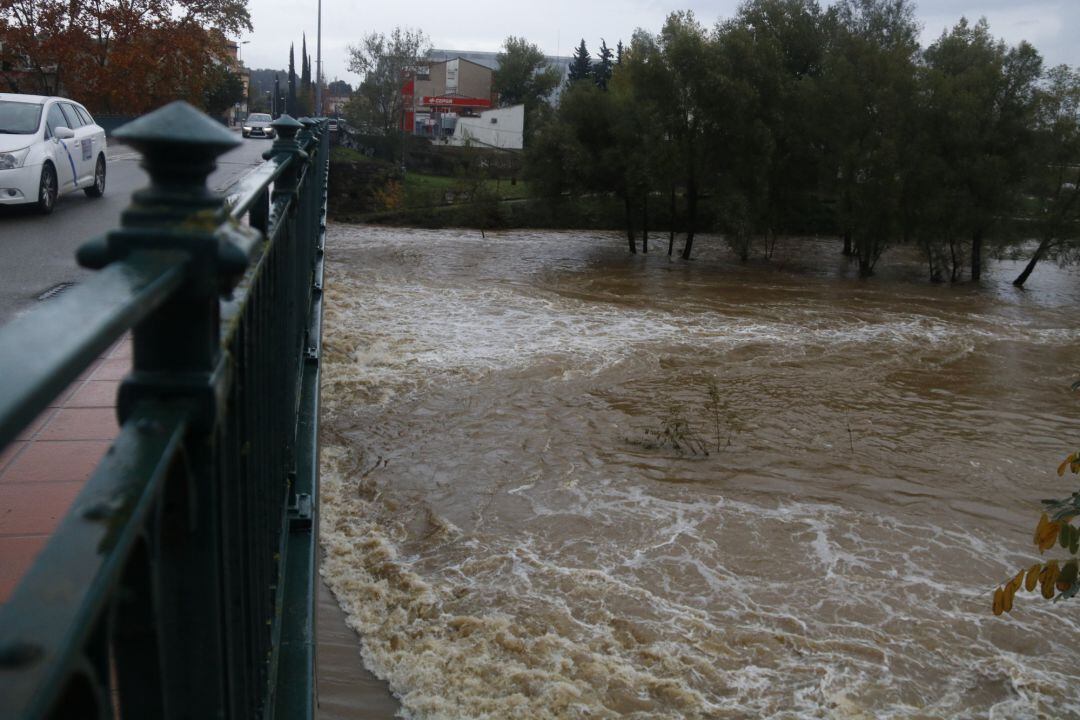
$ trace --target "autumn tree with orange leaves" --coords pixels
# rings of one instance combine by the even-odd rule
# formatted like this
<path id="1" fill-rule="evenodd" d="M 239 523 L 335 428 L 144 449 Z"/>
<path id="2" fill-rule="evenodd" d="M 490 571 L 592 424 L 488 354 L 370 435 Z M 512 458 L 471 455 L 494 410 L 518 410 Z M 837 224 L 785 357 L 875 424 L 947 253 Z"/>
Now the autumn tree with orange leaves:
<path id="1" fill-rule="evenodd" d="M 228 61 L 226 38 L 252 28 L 246 0 L 0 0 L 0 90 L 15 92 L 68 95 L 87 105 L 93 112 L 130 115 L 143 113 L 180 98 L 201 107 L 209 87 L 221 76 L 220 68 Z"/>

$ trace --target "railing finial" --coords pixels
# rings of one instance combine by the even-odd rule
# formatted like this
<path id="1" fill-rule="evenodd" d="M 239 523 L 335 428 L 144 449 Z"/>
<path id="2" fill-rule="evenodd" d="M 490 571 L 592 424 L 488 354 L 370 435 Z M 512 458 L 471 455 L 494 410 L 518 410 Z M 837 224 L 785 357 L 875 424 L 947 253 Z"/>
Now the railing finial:
<path id="1" fill-rule="evenodd" d="M 268 160 L 280 153 L 297 154 L 307 160 L 307 153 L 303 151 L 296 139 L 297 134 L 304 129 L 304 125 L 287 114 L 283 114 L 270 125 L 276 132 L 276 138 L 271 149 L 263 153 L 263 158 Z"/>
<path id="2" fill-rule="evenodd" d="M 201 196 L 211 195 L 206 188 L 206 179 L 216 167 L 216 158 L 241 144 L 241 140 L 233 133 L 186 102 L 176 101 L 125 125 L 115 132 L 115 137 L 130 144 L 143 154 L 143 166 L 150 174 L 154 190 L 167 190 L 169 194 L 184 193 Z"/>

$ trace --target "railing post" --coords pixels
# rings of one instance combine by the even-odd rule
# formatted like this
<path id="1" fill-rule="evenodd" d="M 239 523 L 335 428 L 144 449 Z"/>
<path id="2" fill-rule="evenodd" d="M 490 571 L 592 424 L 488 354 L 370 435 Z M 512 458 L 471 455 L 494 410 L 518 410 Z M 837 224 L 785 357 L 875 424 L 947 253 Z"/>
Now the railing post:
<path id="1" fill-rule="evenodd" d="M 105 242 L 84 246 L 78 254 L 81 264 L 99 268 L 137 249 L 168 249 L 189 255 L 185 283 L 161 308 L 133 329 L 133 369 L 121 385 L 117 410 L 123 423 L 143 401 L 153 400 L 187 408 L 193 430 L 164 496 L 181 500 L 164 504 L 156 533 L 147 543 L 154 572 L 148 583 L 152 597 L 140 598 L 155 616 L 143 623 L 156 629 L 165 719 L 251 717 L 253 708 L 242 685 L 248 658 L 240 657 L 228 620 L 229 602 L 222 578 L 235 564 L 222 538 L 222 479 L 217 426 L 224 365 L 221 353 L 220 296 L 230 291 L 242 274 L 259 234 L 229 223 L 223 197 L 207 188 L 206 179 L 216 166 L 216 158 L 241 143 L 233 134 L 186 103 L 176 102 L 120 128 L 115 135 L 140 151 L 152 185 L 134 194 L 131 206 L 123 212 L 121 228 L 107 235 Z M 139 668 L 117 662 L 120 694 L 139 694 Z"/>

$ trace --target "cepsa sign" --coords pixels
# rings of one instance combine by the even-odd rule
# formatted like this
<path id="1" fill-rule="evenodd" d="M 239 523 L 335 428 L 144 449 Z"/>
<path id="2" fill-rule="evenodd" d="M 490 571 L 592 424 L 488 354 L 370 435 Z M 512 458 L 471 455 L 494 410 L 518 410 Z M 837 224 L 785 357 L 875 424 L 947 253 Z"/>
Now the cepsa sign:
<path id="1" fill-rule="evenodd" d="M 454 97 L 422 96 L 420 103 L 421 105 L 434 106 L 457 107 L 490 107 L 492 102 L 488 99 L 476 98 Z"/>

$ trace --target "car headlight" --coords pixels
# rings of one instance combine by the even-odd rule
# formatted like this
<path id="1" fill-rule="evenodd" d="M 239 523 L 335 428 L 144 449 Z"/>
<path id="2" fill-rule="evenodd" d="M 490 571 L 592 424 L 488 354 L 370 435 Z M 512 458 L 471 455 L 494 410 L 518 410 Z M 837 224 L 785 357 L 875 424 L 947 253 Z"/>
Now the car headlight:
<path id="1" fill-rule="evenodd" d="M 250 126 L 243 126 L 243 131 L 248 132 L 252 131 L 252 127 Z"/>
<path id="2" fill-rule="evenodd" d="M 30 148 L 28 147 L 23 149 L 4 153 L 0 153 L 0 170 L 14 169 L 21 167 L 25 159 L 29 152 Z"/>

